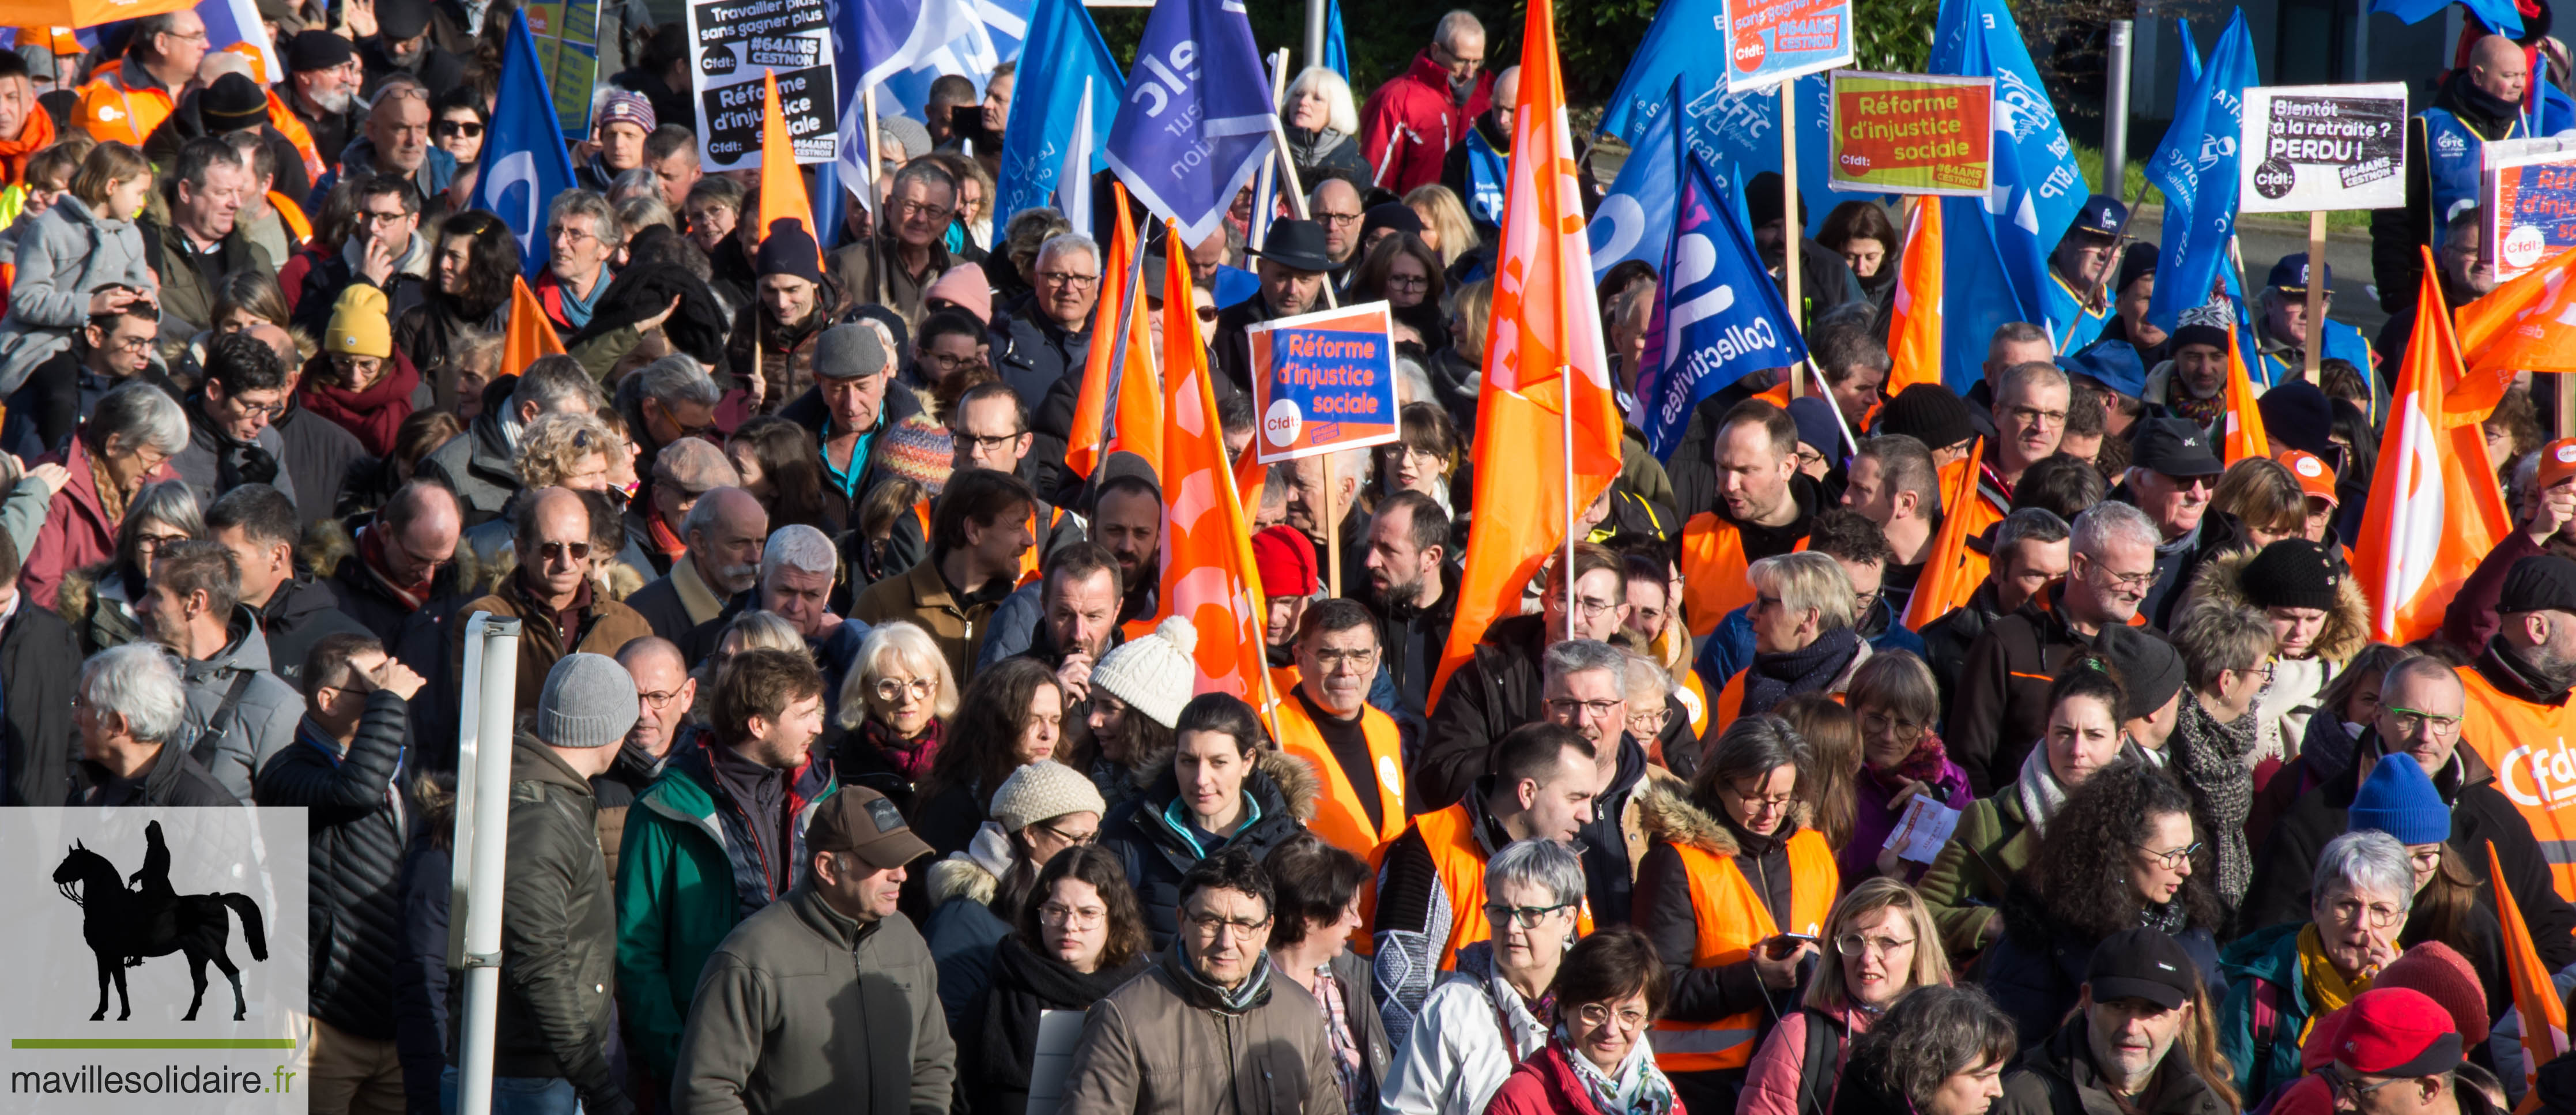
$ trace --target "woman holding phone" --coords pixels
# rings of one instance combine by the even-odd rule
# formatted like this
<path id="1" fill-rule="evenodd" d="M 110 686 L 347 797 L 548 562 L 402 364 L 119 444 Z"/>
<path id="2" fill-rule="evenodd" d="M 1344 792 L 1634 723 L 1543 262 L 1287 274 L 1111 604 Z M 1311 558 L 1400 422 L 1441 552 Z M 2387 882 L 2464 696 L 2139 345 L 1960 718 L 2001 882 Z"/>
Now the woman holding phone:
<path id="1" fill-rule="evenodd" d="M 1820 952 L 1816 943 L 1841 884 L 1833 853 L 1822 836 L 1802 821 L 1799 787 L 1812 765 L 1809 749 L 1784 719 L 1758 714 L 1738 719 L 1712 742 L 1687 796 L 1659 787 L 1644 796 L 1639 815 L 1649 845 L 1639 865 L 1632 921 L 1653 942 L 1673 989 L 1651 1038 L 1657 1060 L 1686 1106 L 1705 1111 L 1732 1111 L 1757 1045 L 1772 1021 L 1797 1008 L 1790 996 Z"/>

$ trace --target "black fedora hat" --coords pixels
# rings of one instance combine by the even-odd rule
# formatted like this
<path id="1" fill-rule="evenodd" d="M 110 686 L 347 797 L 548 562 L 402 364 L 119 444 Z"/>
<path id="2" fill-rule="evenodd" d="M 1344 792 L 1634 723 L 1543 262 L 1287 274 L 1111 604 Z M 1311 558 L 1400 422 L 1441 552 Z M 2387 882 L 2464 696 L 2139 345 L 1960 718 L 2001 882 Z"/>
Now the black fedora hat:
<path id="1" fill-rule="evenodd" d="M 1325 231 L 1321 225 L 1310 220 L 1282 219 L 1270 225 L 1265 248 L 1247 250 L 1247 254 L 1265 259 L 1296 271 L 1311 272 L 1329 272 L 1337 267 L 1326 251 Z"/>

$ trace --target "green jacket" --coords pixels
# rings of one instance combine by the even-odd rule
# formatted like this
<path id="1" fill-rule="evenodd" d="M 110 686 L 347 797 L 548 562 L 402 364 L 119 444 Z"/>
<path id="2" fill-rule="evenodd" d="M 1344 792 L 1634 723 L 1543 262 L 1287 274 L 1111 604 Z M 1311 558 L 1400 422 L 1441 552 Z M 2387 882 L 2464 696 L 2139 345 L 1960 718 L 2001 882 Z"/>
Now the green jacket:
<path id="1" fill-rule="evenodd" d="M 2015 787 L 2008 784 L 1991 797 L 1977 800 L 1961 815 L 1951 838 L 1916 887 L 1928 905 L 1943 944 L 1954 960 L 1965 960 L 2001 934 L 1996 912 L 2013 878 L 2028 867 L 2036 853 L 2038 841 Z"/>
<path id="2" fill-rule="evenodd" d="M 672 1079 L 690 1003 L 707 960 L 746 914 L 733 853 L 742 842 L 729 836 L 702 767 L 677 755 L 629 809 L 618 855 L 616 965 L 620 1015 L 633 1051 L 661 1083 Z M 827 780 L 825 789 L 800 805 L 795 827 L 799 842 L 816 806 L 838 788 Z"/>
<path id="3" fill-rule="evenodd" d="M 2238 1066 L 2234 1086 L 2250 1107 L 2278 1086 L 2302 1076 L 2300 1036 L 2315 1009 L 2306 993 L 2298 950 L 2298 937 L 2309 922 L 2274 925 L 2233 942 L 2220 957 L 2229 985 L 2219 1013 L 2218 1048 L 2230 1065 Z M 2257 993 L 2265 996 L 2265 1010 L 2272 1020 L 2267 1033 L 2255 1034 Z M 2258 985 L 2271 984 L 2269 993 Z"/>

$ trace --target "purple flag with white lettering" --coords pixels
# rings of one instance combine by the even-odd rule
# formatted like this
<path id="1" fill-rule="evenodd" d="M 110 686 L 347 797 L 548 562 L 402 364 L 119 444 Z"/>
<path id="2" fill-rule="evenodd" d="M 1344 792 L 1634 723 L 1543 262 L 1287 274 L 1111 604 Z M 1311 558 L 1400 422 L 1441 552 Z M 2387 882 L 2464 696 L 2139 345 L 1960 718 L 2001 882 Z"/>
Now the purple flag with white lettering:
<path id="1" fill-rule="evenodd" d="M 1132 193 L 1157 216 L 1178 221 L 1186 243 L 1199 243 L 1216 231 L 1238 193 L 1270 153 L 1275 114 L 1263 64 L 1240 0 L 1158 0 L 1146 24 L 1106 148 L 1105 159 Z"/>

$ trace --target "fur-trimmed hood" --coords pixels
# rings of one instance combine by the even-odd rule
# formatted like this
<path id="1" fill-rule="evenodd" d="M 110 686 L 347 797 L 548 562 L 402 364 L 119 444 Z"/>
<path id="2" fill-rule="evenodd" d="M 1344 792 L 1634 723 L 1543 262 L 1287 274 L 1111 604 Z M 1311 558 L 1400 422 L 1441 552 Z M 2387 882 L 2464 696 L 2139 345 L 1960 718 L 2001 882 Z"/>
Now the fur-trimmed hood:
<path id="1" fill-rule="evenodd" d="M 1321 792 L 1321 780 L 1310 763 L 1306 760 L 1273 747 L 1258 747 L 1254 756 L 1256 770 L 1268 776 L 1277 787 L 1291 814 L 1302 824 L 1311 822 L 1315 817 Z"/>
<path id="2" fill-rule="evenodd" d="M 2328 610 L 2327 620 L 2315 644 L 2316 657 L 2338 665 L 2349 661 L 2369 643 L 2368 604 L 2357 582 L 2348 569 L 2338 577 L 2335 606 Z M 2203 562 L 2191 588 L 2196 598 L 2212 600 L 2230 606 L 2252 607 L 2240 581 L 2243 573 L 2259 551 L 2242 549 L 2212 555 Z"/>
<path id="3" fill-rule="evenodd" d="M 1639 823 L 1649 840 L 1696 848 L 1727 858 L 1738 854 L 1739 846 L 1722 822 L 1713 815 L 1690 802 L 1683 787 L 1675 783 L 1657 779 L 1649 779 L 1640 785 L 1637 798 Z"/>

